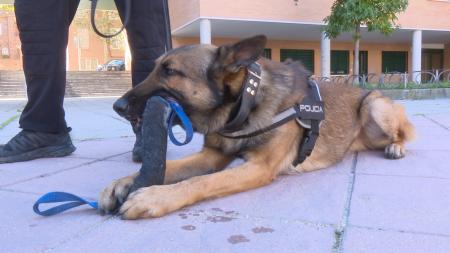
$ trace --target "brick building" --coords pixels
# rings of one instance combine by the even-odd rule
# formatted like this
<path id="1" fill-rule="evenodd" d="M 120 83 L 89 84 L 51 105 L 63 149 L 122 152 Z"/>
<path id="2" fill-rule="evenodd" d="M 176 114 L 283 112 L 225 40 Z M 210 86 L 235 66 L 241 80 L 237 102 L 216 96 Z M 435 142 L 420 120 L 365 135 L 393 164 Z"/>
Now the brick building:
<path id="1" fill-rule="evenodd" d="M 352 75 L 353 49 L 351 34 L 345 34 L 331 41 L 322 35 L 323 20 L 329 13 L 333 0 L 240 0 L 234 1 L 212 0 L 169 0 L 172 33 L 174 46 L 198 43 L 207 43 L 220 44 L 233 42 L 241 38 L 257 34 L 266 34 L 269 40 L 265 54 L 274 60 L 281 61 L 287 58 L 299 59 L 317 76 Z M 361 73 L 408 72 L 423 70 L 437 70 L 450 69 L 450 0 L 410 0 L 407 10 L 399 16 L 400 28 L 388 37 L 362 29 L 361 52 L 360 59 Z M 82 0 L 79 10 L 71 27 L 68 49 L 68 70 L 95 70 L 96 66 L 111 59 L 124 58 L 126 45 L 125 35 L 109 40 L 103 39 L 94 34 L 88 21 L 89 5 L 88 0 Z M 21 68 L 20 42 L 11 5 L 0 5 L 0 70 L 16 70 Z M 104 31 L 113 31 L 121 26 L 112 0 L 104 0 L 101 4 L 97 19 Z"/>

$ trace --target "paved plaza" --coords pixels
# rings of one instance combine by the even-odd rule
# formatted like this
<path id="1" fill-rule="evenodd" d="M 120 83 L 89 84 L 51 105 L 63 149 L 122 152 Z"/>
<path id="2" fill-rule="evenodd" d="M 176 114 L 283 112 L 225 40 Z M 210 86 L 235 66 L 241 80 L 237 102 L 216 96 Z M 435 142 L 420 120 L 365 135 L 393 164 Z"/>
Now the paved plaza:
<path id="1" fill-rule="evenodd" d="M 78 150 L 67 158 L 43 159 L 21 163 L 0 165 L 0 253 L 83 252 L 87 253 L 142 252 L 181 252 L 186 253 L 215 252 L 264 252 L 321 253 L 334 252 L 357 253 L 450 253 L 450 99 L 436 100 L 398 101 L 406 106 L 409 117 L 417 129 L 418 139 L 409 144 L 406 158 L 401 160 L 385 160 L 381 152 L 363 152 L 348 155 L 343 161 L 327 169 L 303 174 L 279 177 L 269 186 L 197 204 L 158 219 L 126 221 L 114 216 L 101 216 L 86 205 L 52 217 L 39 217 L 32 210 L 32 205 L 39 196 L 50 191 L 65 191 L 97 200 L 99 192 L 113 180 L 139 170 L 140 164 L 131 162 L 131 151 L 134 138 L 129 124 L 112 111 L 113 98 L 81 99 L 66 99 L 65 105 L 68 124 L 74 129 L 71 134 Z M 18 131 L 18 116 L 26 101 L 2 100 L 0 104 L 0 143 L 4 143 Z M 196 134 L 193 143 L 179 148 L 169 143 L 168 158 L 173 160 L 201 149 L 202 137 Z"/>

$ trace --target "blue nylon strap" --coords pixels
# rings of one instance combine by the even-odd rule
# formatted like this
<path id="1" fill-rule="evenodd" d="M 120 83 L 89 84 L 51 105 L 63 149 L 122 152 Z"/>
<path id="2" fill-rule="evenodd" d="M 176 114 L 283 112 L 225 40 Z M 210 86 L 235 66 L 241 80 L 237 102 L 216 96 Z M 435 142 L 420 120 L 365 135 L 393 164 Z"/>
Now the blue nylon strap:
<path id="1" fill-rule="evenodd" d="M 33 206 L 34 212 L 40 215 L 45 216 L 49 216 L 57 214 L 78 206 L 87 204 L 88 205 L 95 209 L 98 209 L 98 203 L 94 201 L 90 201 L 69 193 L 63 192 L 51 192 L 44 195 L 37 200 Z M 43 211 L 39 210 L 39 205 L 45 203 L 58 203 L 61 202 L 68 202 L 63 204 L 53 207 Z"/>
<path id="2" fill-rule="evenodd" d="M 171 114 L 169 118 L 168 127 L 169 125 L 168 134 L 170 139 L 175 145 L 180 146 L 184 145 L 188 143 L 192 140 L 193 136 L 193 128 L 191 123 L 188 117 L 185 113 L 182 108 L 177 102 L 172 100 L 168 100 L 169 103 L 172 110 Z M 172 130 L 173 126 L 173 121 L 177 116 L 181 122 L 183 128 L 184 128 L 186 135 L 184 142 L 182 142 L 178 141 L 174 135 Z"/>
<path id="3" fill-rule="evenodd" d="M 68 193 L 64 192 L 51 192 L 44 195 L 37 200 L 33 206 L 34 213 L 44 216 L 51 216 L 79 206 L 87 204 L 88 205 L 95 209 L 98 209 L 98 203 L 95 201 L 90 201 L 82 198 L 73 194 Z M 192 140 L 193 136 L 193 128 L 191 123 L 188 117 L 185 113 L 180 105 L 175 101 L 171 99 L 165 99 L 160 97 L 162 103 L 171 108 L 172 110 L 170 113 L 168 121 L 168 134 L 170 139 L 174 144 L 179 146 L 184 145 L 188 143 Z M 174 120 L 177 116 L 180 121 L 186 133 L 186 139 L 182 142 L 178 141 L 174 135 L 172 129 Z M 62 202 L 66 202 L 43 211 L 39 209 L 40 204 L 51 203 L 58 203 Z"/>

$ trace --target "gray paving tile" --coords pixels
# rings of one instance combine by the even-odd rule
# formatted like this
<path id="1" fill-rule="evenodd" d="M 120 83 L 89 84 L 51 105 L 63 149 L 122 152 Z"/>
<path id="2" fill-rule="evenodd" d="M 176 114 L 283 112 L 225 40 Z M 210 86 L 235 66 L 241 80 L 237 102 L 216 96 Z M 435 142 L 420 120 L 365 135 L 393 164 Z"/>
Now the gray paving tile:
<path id="1" fill-rule="evenodd" d="M 55 249 L 58 252 L 108 252 L 112 253 L 117 252 L 193 252 L 197 253 L 206 252 L 292 252 L 319 253 L 331 251 L 334 236 L 332 227 L 320 227 L 284 221 L 246 218 L 238 216 L 228 219 L 224 219 L 221 213 L 211 214 L 205 213 L 187 212 L 151 220 L 134 221 L 111 220 L 96 230 L 92 230 L 78 238 Z"/>
<path id="2" fill-rule="evenodd" d="M 100 192 L 115 179 L 128 175 L 139 170 L 140 165 L 136 164 L 131 164 L 119 163 L 111 161 L 101 161 L 62 172 L 22 183 L 14 184 L 6 188 L 19 191 L 40 193 L 41 194 L 53 191 L 63 191 L 72 193 L 77 195 L 91 197 L 89 198 L 97 199 Z"/>
<path id="3" fill-rule="evenodd" d="M 449 113 L 444 113 L 446 114 L 434 114 L 426 115 L 433 120 L 434 120 L 440 124 L 445 127 L 447 127 L 448 130 L 450 130 L 450 118 Z"/>
<path id="4" fill-rule="evenodd" d="M 78 166 L 82 164 L 90 162 L 91 160 L 84 159 L 80 159 L 69 156 L 64 158 L 38 159 L 37 160 L 18 163 L 0 164 L 0 186 L 5 185 L 11 184 L 36 177 L 46 175 L 54 172 L 59 171 Z"/>
<path id="5" fill-rule="evenodd" d="M 408 116 L 408 118 L 413 125 L 417 128 L 425 127 L 426 128 L 432 128 L 436 127 L 436 129 L 440 131 L 445 132 L 445 130 L 443 129 L 438 129 L 439 127 L 438 125 L 429 119 L 428 118 L 427 119 L 425 114 L 418 114 L 414 115 Z"/>
<path id="6" fill-rule="evenodd" d="M 408 150 L 405 158 L 397 160 L 393 160 L 385 159 L 382 152 L 373 151 L 367 152 L 361 152 L 358 157 L 358 161 L 356 173 L 361 174 L 394 175 L 412 177 L 433 177 L 450 179 L 450 171 L 449 167 L 450 161 L 449 151 L 439 150 L 432 151 L 428 150 Z"/>
<path id="7" fill-rule="evenodd" d="M 0 113 L 7 112 L 16 112 L 18 108 L 19 109 L 22 108 L 25 106 L 26 102 L 25 100 L 0 100 Z"/>
<path id="8" fill-rule="evenodd" d="M 387 176 L 357 175 L 353 193 L 349 221 L 350 225 L 366 226 L 376 228 L 390 229 L 421 232 L 450 235 L 449 216 L 450 218 L 450 180 L 426 178 Z"/>
<path id="9" fill-rule="evenodd" d="M 1 252 L 20 253 L 25 252 L 29 253 L 42 252 L 73 238 L 89 229 L 100 225 L 107 217 L 103 217 L 99 215 L 93 210 L 86 211 L 84 210 L 76 210 L 49 218 L 41 217 L 33 213 L 32 206 L 37 197 L 33 195 L 14 192 L 0 191 L 0 198 L 2 202 L 0 209 L 2 216 L 0 224 L 0 234 Z"/>
<path id="10" fill-rule="evenodd" d="M 278 219 L 302 220 L 321 223 L 331 223 L 335 224 L 340 222 L 342 216 L 347 195 L 348 175 L 351 165 L 351 155 L 341 163 L 328 169 L 297 175 L 281 176 L 270 185 L 257 189 L 205 202 L 191 208 L 207 210 L 205 209 L 217 208 L 224 209 L 232 207 L 232 211 L 251 216 Z"/>
<path id="11" fill-rule="evenodd" d="M 381 253 L 379 252 L 388 253 L 422 253 L 426 252 L 439 253 L 446 253 L 450 252 L 450 237 L 422 234 L 418 234 L 403 232 L 389 231 L 370 229 L 366 229 L 350 227 L 347 232 L 346 238 L 344 239 L 343 250 L 344 253 Z"/>
<path id="12" fill-rule="evenodd" d="M 77 150 L 73 153 L 73 157 L 80 158 L 86 158 L 99 159 L 130 152 L 133 148 L 135 137 L 128 138 L 100 139 L 93 140 L 81 141 L 77 141 L 73 144 L 77 147 Z"/>
<path id="13" fill-rule="evenodd" d="M 116 138 L 121 137 L 132 136 L 133 134 L 131 126 L 117 119 L 113 118 L 108 115 L 105 115 L 93 112 L 76 110 L 66 109 L 66 119 L 68 124 L 73 130 L 71 134 L 73 139 L 78 140 L 92 139 L 103 138 Z"/>
<path id="14" fill-rule="evenodd" d="M 449 113 L 450 111 L 450 106 L 449 99 L 436 99 L 434 100 L 417 100 L 413 101 L 409 100 L 403 100 L 397 101 L 395 102 L 403 104 L 406 108 L 406 112 L 411 115 L 414 114 L 422 114 L 445 113 Z"/>
<path id="15" fill-rule="evenodd" d="M 127 175 L 138 170 L 140 165 L 131 162 L 130 151 L 134 142 L 133 134 L 127 122 L 117 117 L 110 107 L 116 98 L 101 99 L 66 99 L 65 106 L 69 124 L 74 129 L 72 133 L 75 140 L 88 140 L 76 143 L 78 149 L 72 157 L 57 159 L 44 159 L 12 165 L 0 165 L 0 185 L 8 184 L 30 178 L 34 179 L 1 188 L 0 197 L 6 204 L 0 205 L 0 241 L 4 252 L 181 252 L 331 252 L 334 241 L 334 228 L 341 220 L 345 203 L 351 163 L 351 156 L 341 163 L 325 170 L 297 175 L 281 177 L 269 186 L 242 193 L 197 204 L 159 219 L 130 222 L 114 218 L 104 221 L 111 216 L 101 217 L 85 206 L 50 218 L 37 217 L 30 209 L 39 194 L 57 190 L 66 191 L 96 199 L 100 191 L 114 179 Z M 450 133 L 426 117 L 447 126 L 450 113 L 450 100 L 401 101 L 419 134 L 418 140 L 408 145 L 408 157 L 398 161 L 385 160 L 380 152 L 360 152 L 347 232 L 344 238 L 343 252 L 449 252 L 450 183 L 446 155 L 450 149 Z M 202 135 L 196 135 L 193 142 L 181 148 L 168 143 L 168 159 L 176 159 L 201 150 Z M 16 121 L 0 131 L 0 143 L 6 141 L 19 131 Z M 0 118 L 13 111 L 25 101 L 0 102 Z M 104 161 L 92 163 L 94 159 L 124 153 Z M 93 164 L 76 167 L 84 162 Z M 177 135 L 181 135 L 181 130 L 175 129 Z"/>
<path id="16" fill-rule="evenodd" d="M 2 129 L 0 131 L 0 144 L 2 144 L 6 143 L 20 131 L 19 126 L 19 118 L 18 118 L 11 122 Z"/>

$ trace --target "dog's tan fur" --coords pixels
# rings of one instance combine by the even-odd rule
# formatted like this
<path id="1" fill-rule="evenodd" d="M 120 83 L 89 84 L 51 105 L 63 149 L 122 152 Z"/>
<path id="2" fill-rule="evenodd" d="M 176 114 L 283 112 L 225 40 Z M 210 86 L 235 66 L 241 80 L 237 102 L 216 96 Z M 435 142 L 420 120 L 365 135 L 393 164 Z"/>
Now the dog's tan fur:
<path id="1" fill-rule="evenodd" d="M 197 131 L 205 134 L 205 144 L 201 152 L 176 161 L 167 161 L 165 180 L 165 185 L 144 187 L 126 197 L 137 173 L 115 181 L 100 194 L 100 208 L 106 211 L 111 211 L 118 207 L 119 203 L 124 202 L 119 211 L 125 219 L 132 219 L 158 217 L 203 200 L 227 195 L 263 186 L 270 183 L 281 173 L 311 171 L 327 167 L 341 160 L 347 152 L 371 149 L 384 149 L 387 158 L 402 158 L 405 154 L 404 143 L 414 137 L 414 128 L 407 119 L 403 107 L 394 103 L 377 91 L 369 93 L 349 85 L 329 83 L 320 83 L 321 92 L 325 105 L 326 116 L 320 128 L 320 136 L 312 153 L 304 162 L 293 168 L 292 163 L 296 156 L 303 130 L 294 120 L 270 132 L 257 137 L 237 140 L 224 138 L 218 133 L 224 126 L 240 91 L 246 72 L 245 66 L 251 63 L 261 52 L 265 45 L 266 37 L 258 36 L 230 45 L 217 48 L 210 46 L 191 46 L 173 50 L 159 59 L 156 68 L 145 81 L 122 97 L 131 101 L 129 114 L 137 114 L 143 102 L 156 91 L 161 89 L 177 95 L 177 99 L 184 107 Z M 269 124 L 274 115 L 300 101 L 304 97 L 308 72 L 296 62 L 279 63 L 260 58 L 259 62 L 262 68 L 262 79 L 257 97 L 257 108 L 249 115 L 249 120 L 243 127 L 243 132 L 251 132 Z M 238 156 L 243 157 L 246 162 L 240 166 L 224 170 L 226 166 Z"/>

